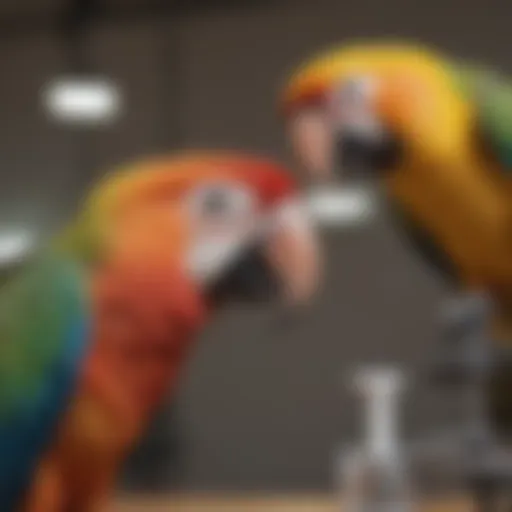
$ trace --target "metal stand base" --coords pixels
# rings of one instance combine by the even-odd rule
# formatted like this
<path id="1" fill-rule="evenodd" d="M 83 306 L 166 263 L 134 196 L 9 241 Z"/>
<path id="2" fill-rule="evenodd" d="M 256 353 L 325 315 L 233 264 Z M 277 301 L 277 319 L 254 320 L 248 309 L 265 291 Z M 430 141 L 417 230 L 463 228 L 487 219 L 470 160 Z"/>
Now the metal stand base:
<path id="1" fill-rule="evenodd" d="M 493 311 L 493 304 L 488 298 L 480 295 L 470 295 L 452 303 L 445 309 L 444 324 L 444 351 L 435 370 L 437 384 L 456 386 L 464 390 L 472 396 L 472 409 L 467 424 L 469 426 L 466 437 L 459 435 L 459 443 L 463 451 L 463 476 L 469 490 L 473 496 L 476 510 L 484 512 L 512 511 L 512 446 L 498 439 L 497 430 L 490 420 L 489 409 L 489 379 L 500 365 L 502 367 L 511 354 L 499 353 L 494 347 L 489 335 L 490 331 L 490 317 Z"/>

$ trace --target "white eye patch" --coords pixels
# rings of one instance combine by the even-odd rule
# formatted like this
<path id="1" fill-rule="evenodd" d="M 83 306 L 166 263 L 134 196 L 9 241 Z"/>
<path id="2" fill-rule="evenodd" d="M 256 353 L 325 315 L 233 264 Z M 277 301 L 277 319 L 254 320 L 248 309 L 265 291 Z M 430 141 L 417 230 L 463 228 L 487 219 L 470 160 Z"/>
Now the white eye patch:
<path id="1" fill-rule="evenodd" d="M 235 182 L 223 181 L 216 181 L 201 186 L 192 190 L 186 200 L 185 206 L 190 216 L 193 233 L 187 261 L 191 273 L 200 283 L 209 283 L 224 272 L 226 268 L 234 262 L 244 249 L 257 236 L 258 222 L 257 199 L 254 194 L 249 188 Z"/>
<path id="2" fill-rule="evenodd" d="M 339 87 L 335 88 L 329 100 L 329 109 L 331 113 L 333 122 L 336 128 L 367 137 L 376 138 L 380 138 L 384 136 L 384 130 L 375 111 L 374 99 L 378 89 L 378 81 L 374 77 L 361 75 L 362 76 L 355 76 L 343 82 Z"/>
<path id="3" fill-rule="evenodd" d="M 309 225 L 307 211 L 299 202 L 290 200 L 283 203 L 267 212 L 258 213 L 254 210 L 252 222 L 246 224 L 244 229 L 227 229 L 222 232 L 216 232 L 206 231 L 195 239 L 189 253 L 188 259 L 189 271 L 200 283 L 206 284 L 216 280 L 234 264 L 247 248 L 260 243 L 281 229 L 293 229 L 297 235 L 302 231 L 306 233 Z"/>
<path id="4" fill-rule="evenodd" d="M 203 238 L 195 241 L 189 253 L 188 260 L 189 271 L 198 281 L 205 284 L 215 280 L 217 276 L 221 275 L 230 265 L 236 261 L 238 255 L 241 254 L 248 241 L 243 237 L 233 234 L 220 237 Z"/>
<path id="5" fill-rule="evenodd" d="M 339 90 L 339 99 L 342 104 L 351 104 L 355 105 L 368 103 L 370 101 L 375 97 L 378 85 L 377 80 L 373 77 L 360 75 L 362 76 L 355 76 L 346 80 Z"/>

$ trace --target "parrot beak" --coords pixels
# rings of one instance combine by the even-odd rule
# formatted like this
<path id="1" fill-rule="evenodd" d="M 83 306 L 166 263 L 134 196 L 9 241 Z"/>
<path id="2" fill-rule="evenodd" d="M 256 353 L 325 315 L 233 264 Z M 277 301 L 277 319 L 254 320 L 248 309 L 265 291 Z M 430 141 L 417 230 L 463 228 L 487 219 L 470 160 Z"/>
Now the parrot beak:
<path id="1" fill-rule="evenodd" d="M 321 108 L 312 107 L 303 109 L 296 113 L 288 122 L 288 134 L 291 147 L 294 156 L 313 182 L 322 183 L 333 181 L 334 176 L 335 149 L 334 140 L 334 132 L 328 121 L 325 111 Z"/>
<path id="2" fill-rule="evenodd" d="M 217 258 L 222 268 L 219 273 L 219 265 L 214 273 L 210 269 L 210 277 L 207 282 L 207 293 L 212 304 L 223 304 L 227 302 L 263 303 L 279 301 L 287 305 L 305 304 L 312 298 L 319 284 L 321 264 L 319 244 L 306 210 L 298 200 L 284 203 L 269 214 L 258 220 L 255 232 L 249 232 L 228 250 L 224 247 L 223 258 Z"/>
<path id="3" fill-rule="evenodd" d="M 364 132 L 357 124 L 352 130 L 349 124 L 341 123 L 335 124 L 330 121 L 324 108 L 320 107 L 310 107 L 301 111 L 290 120 L 289 129 L 290 140 L 294 154 L 308 176 L 312 185 L 308 200 L 308 206 L 311 218 L 324 227 L 361 225 L 376 216 L 378 195 L 373 178 L 378 165 L 391 149 L 380 145 L 377 130 Z"/>
<path id="4" fill-rule="evenodd" d="M 316 232 L 310 213 L 303 202 L 297 201 L 287 203 L 280 208 L 277 216 L 274 220 L 275 224 L 271 234 L 264 245 L 265 256 L 278 279 L 285 304 L 300 305 L 307 303 L 315 293 L 321 279 L 322 260 L 319 242 L 316 236 Z"/>

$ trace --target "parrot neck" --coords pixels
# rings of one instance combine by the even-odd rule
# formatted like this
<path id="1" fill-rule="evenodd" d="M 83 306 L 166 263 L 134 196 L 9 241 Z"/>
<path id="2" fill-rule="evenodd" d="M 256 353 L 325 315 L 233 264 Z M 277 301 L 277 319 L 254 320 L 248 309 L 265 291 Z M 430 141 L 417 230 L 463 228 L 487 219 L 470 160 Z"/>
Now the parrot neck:
<path id="1" fill-rule="evenodd" d="M 143 430 L 154 411 L 169 394 L 175 393 L 182 367 L 185 363 L 192 347 L 195 336 L 204 323 L 208 315 L 201 295 L 183 275 L 171 275 L 141 267 L 136 273 L 108 272 L 96 277 L 93 287 L 95 325 L 92 346 L 86 366 L 84 385 L 86 392 L 111 413 L 115 411 L 120 427 L 125 423 L 134 422 Z"/>

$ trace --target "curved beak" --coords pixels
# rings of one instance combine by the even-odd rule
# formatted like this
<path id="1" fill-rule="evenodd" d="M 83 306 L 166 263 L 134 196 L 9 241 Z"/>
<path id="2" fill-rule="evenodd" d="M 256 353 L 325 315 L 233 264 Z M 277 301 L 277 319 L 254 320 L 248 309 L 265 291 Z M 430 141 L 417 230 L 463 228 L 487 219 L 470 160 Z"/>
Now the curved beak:
<path id="1" fill-rule="evenodd" d="M 334 108 L 323 107 L 305 108 L 297 113 L 289 122 L 288 131 L 294 154 L 314 182 L 338 179 L 356 181 L 371 179 L 391 169 L 402 157 L 402 148 L 400 142 L 381 121 L 379 116 L 371 106 L 366 105 L 359 108 L 346 108 L 338 111 Z"/>
<path id="2" fill-rule="evenodd" d="M 232 240 L 215 238 L 212 245 L 215 250 L 204 252 L 205 245 L 200 244 L 198 248 L 203 255 L 200 260 L 194 259 L 196 272 L 200 270 L 211 304 L 219 304 L 234 301 L 245 303 L 264 303 L 281 301 L 288 305 L 305 304 L 313 297 L 319 285 L 321 272 L 320 244 L 316 237 L 314 225 L 310 220 L 306 203 L 299 200 L 289 200 L 284 202 L 258 219 L 252 226 L 241 233 L 231 233 Z"/>
<path id="3" fill-rule="evenodd" d="M 335 169 L 336 149 L 334 131 L 324 110 L 319 108 L 310 108 L 297 113 L 289 120 L 287 130 L 292 152 L 311 180 L 315 182 L 331 181 L 335 178 L 334 167 Z"/>
<path id="4" fill-rule="evenodd" d="M 280 206 L 275 216 L 270 234 L 266 240 L 264 252 L 270 264 L 277 276 L 282 289 L 280 294 L 286 305 L 301 305 L 307 303 L 315 294 L 320 284 L 323 264 L 319 240 L 318 240 L 314 223 L 306 203 L 298 198 L 287 202 Z"/>

